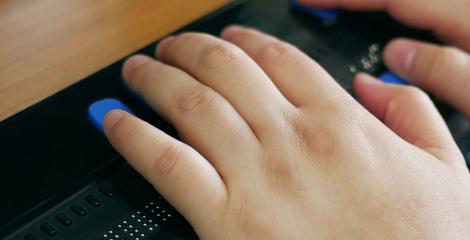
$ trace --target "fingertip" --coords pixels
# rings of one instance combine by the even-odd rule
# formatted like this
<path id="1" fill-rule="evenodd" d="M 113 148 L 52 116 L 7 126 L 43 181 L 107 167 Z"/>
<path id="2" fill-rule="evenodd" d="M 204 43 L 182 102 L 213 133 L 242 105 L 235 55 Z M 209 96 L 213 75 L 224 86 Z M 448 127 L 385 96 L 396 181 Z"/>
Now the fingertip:
<path id="1" fill-rule="evenodd" d="M 377 85 L 383 84 L 383 83 L 374 77 L 366 73 L 359 73 L 354 77 L 353 82 L 353 90 L 357 97 L 361 100 L 363 95 L 367 93 L 370 87 Z"/>
<path id="2" fill-rule="evenodd" d="M 123 78 L 126 80 L 130 79 L 132 72 L 139 68 L 141 66 L 153 60 L 151 57 L 144 55 L 138 54 L 140 55 L 135 55 L 127 59 L 123 65 L 122 72 Z"/>
<path id="3" fill-rule="evenodd" d="M 220 33 L 221 38 L 226 40 L 230 39 L 235 35 L 244 29 L 242 26 L 236 25 L 232 25 L 227 27 L 222 31 L 221 35 Z"/>
<path id="4" fill-rule="evenodd" d="M 362 84 L 369 85 L 374 85 L 383 83 L 376 78 L 366 73 L 359 73 L 355 76 L 354 81 L 355 82 L 356 82 L 359 84 L 364 85 Z"/>
<path id="5" fill-rule="evenodd" d="M 161 58 L 166 50 L 166 49 L 170 48 L 169 47 L 176 38 L 176 36 L 168 36 L 159 42 L 156 48 L 156 52 L 155 52 L 157 57 Z"/>
<path id="6" fill-rule="evenodd" d="M 106 135 L 109 136 L 109 134 L 115 127 L 119 125 L 119 124 L 125 117 L 129 115 L 126 111 L 119 110 L 115 109 L 117 110 L 112 110 L 105 115 L 103 122 L 103 128 Z"/>
<path id="7" fill-rule="evenodd" d="M 384 51 L 384 60 L 386 65 L 394 72 L 406 79 L 408 79 L 413 62 L 416 55 L 418 42 L 412 40 L 406 39 L 395 39 L 389 43 L 386 47 Z"/>
<path id="8" fill-rule="evenodd" d="M 364 73 L 358 73 L 354 79 L 353 84 L 353 89 L 356 97 L 359 102 L 367 109 L 373 114 L 380 119 L 383 117 L 383 111 L 382 106 L 384 103 L 390 96 L 390 90 L 394 88 L 394 86 L 386 84 L 374 77 L 368 74 Z"/>

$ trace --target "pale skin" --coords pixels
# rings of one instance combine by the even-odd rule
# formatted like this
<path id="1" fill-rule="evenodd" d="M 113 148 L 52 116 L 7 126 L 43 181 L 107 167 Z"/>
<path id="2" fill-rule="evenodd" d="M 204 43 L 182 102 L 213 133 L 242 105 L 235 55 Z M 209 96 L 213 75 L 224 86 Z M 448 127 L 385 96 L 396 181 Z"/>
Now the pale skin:
<path id="1" fill-rule="evenodd" d="M 141 120 L 122 111 L 113 111 L 107 114 L 104 125 L 106 134 L 113 145 L 191 224 L 201 239 L 459 239 L 470 239 L 470 176 L 463 157 L 453 140 L 442 118 L 427 95 L 417 88 L 382 84 L 369 75 L 359 74 L 354 81 L 354 89 L 360 104 L 343 90 L 316 62 L 292 46 L 253 29 L 234 26 L 226 29 L 219 38 L 199 33 L 187 33 L 168 38 L 160 43 L 156 51 L 159 61 L 145 56 L 134 56 L 124 64 L 123 75 L 130 87 L 146 99 L 151 106 L 175 126 L 182 140 L 177 140 Z M 395 40 L 386 48 L 385 59 L 388 66 L 398 74 L 447 101 L 463 113 L 470 117 L 470 57 L 462 50 L 407 40 Z M 346 7 L 358 10 L 386 10 L 398 19 L 413 26 L 434 30 L 460 48 L 469 50 L 470 35 L 469 26 L 464 24 L 453 32 L 442 22 L 459 22 L 470 10 L 469 1 L 455 0 L 451 1 L 303 0 L 305 4 L 327 7 Z M 427 8 L 412 8 L 419 2 Z"/>

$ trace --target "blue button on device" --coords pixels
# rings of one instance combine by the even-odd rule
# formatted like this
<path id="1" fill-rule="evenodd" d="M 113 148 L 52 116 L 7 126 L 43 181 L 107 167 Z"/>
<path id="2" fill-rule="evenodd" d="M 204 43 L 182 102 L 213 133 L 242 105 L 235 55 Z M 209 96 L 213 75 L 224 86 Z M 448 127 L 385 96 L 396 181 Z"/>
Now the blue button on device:
<path id="1" fill-rule="evenodd" d="M 404 85 L 408 85 L 408 82 L 399 77 L 394 74 L 390 72 L 386 72 L 379 76 L 379 78 L 380 80 L 385 83 L 394 84 Z"/>
<path id="2" fill-rule="evenodd" d="M 291 7 L 295 9 L 299 10 L 315 17 L 328 21 L 333 21 L 337 19 L 339 15 L 339 11 L 337 10 L 325 9 L 321 9 L 310 7 L 305 6 L 301 4 L 296 0 L 292 0 L 291 3 Z"/>
<path id="3" fill-rule="evenodd" d="M 106 114 L 111 111 L 119 109 L 130 113 L 133 114 L 133 112 L 125 105 L 120 101 L 116 99 L 108 98 L 109 99 L 105 99 L 95 102 L 89 106 L 88 111 L 88 117 L 91 122 L 97 129 L 103 133 L 104 132 L 103 125 L 103 121 Z"/>

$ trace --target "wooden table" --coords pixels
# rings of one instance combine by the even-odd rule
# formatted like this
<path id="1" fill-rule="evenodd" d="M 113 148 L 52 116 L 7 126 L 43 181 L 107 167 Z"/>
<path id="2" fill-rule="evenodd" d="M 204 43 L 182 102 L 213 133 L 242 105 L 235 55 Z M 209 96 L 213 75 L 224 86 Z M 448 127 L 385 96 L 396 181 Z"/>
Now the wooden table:
<path id="1" fill-rule="evenodd" d="M 229 0 L 0 0 L 0 121 L 55 93 L 134 51 L 183 26 L 231 1 Z"/>

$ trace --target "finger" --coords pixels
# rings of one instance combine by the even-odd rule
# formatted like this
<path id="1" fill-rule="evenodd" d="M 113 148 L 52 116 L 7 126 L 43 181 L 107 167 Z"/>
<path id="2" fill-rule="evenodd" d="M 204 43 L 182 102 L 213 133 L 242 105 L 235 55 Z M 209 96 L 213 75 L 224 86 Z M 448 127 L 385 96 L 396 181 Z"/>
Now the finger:
<path id="1" fill-rule="evenodd" d="M 454 1 L 450 3 L 447 1 L 434 1 L 431 3 L 427 0 L 335 0 L 300 0 L 298 1 L 311 6 L 330 8 L 335 8 L 339 7 L 354 10 L 377 11 L 381 10 L 386 11 L 397 20 L 414 27 L 433 31 L 437 35 L 452 43 L 465 49 L 470 50 L 470 26 L 467 22 L 468 10 L 468 5 L 466 1 Z"/>
<path id="2" fill-rule="evenodd" d="M 354 81 L 354 90 L 359 101 L 373 114 L 404 140 L 434 155 L 439 159 L 461 159 L 459 158 L 448 158 L 449 155 L 455 156 L 459 151 L 444 121 L 428 96 L 420 90 L 414 87 L 384 84 L 369 75 L 359 74 Z"/>
<path id="3" fill-rule="evenodd" d="M 309 6 L 313 6 L 323 8 L 336 8 L 340 7 L 355 10 L 384 10 L 388 1 L 386 0 L 298 0 L 298 2 Z"/>
<path id="4" fill-rule="evenodd" d="M 245 28 L 238 26 L 231 26 L 224 30 L 221 36 L 224 39 L 233 43 L 238 46 L 248 54 L 266 73 L 285 97 L 298 108 L 302 105 L 312 105 L 325 103 L 325 99 L 329 99 L 333 95 L 336 97 L 341 94 L 332 94 L 341 90 L 325 70 L 295 47 L 270 36 L 253 29 Z"/>
<path id="5" fill-rule="evenodd" d="M 256 138 L 246 123 L 229 103 L 222 97 L 211 89 L 203 85 L 186 73 L 176 68 L 163 64 L 145 56 L 135 56 L 126 61 L 123 68 L 123 76 L 129 86 L 146 100 L 154 109 L 165 117 L 173 124 L 184 141 L 196 149 L 212 163 L 222 177 L 227 178 L 234 175 L 238 175 L 247 168 L 250 163 L 241 161 L 238 159 L 249 159 L 249 156 L 259 144 Z"/>
<path id="6" fill-rule="evenodd" d="M 384 54 L 384 60 L 389 68 L 405 79 L 441 98 L 463 113 L 470 118 L 470 56 L 462 51 L 451 47 L 443 47 L 427 43 L 402 39 L 391 42 L 387 47 Z"/>
<path id="7" fill-rule="evenodd" d="M 292 108 L 292 105 L 286 100 L 264 72 L 259 67 L 253 60 L 237 47 L 232 44 L 208 35 L 203 34 L 187 33 L 172 39 L 164 41 L 158 46 L 157 52 L 159 57 L 165 62 L 180 68 L 193 76 L 199 81 L 213 89 L 230 102 L 252 129 L 256 136 L 261 137 L 262 133 L 269 134 L 271 128 L 279 126 L 279 117 Z"/>
<path id="8" fill-rule="evenodd" d="M 209 213 L 213 212 L 225 196 L 225 187 L 216 170 L 200 155 L 190 147 L 176 140 L 150 125 L 127 113 L 119 110 L 115 110 L 107 114 L 104 121 L 104 130 L 111 143 L 124 158 L 140 173 L 177 209 L 192 223 L 208 222 L 202 216 L 206 218 L 210 217 Z"/>

